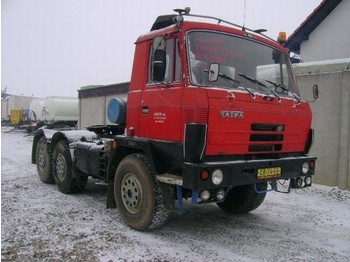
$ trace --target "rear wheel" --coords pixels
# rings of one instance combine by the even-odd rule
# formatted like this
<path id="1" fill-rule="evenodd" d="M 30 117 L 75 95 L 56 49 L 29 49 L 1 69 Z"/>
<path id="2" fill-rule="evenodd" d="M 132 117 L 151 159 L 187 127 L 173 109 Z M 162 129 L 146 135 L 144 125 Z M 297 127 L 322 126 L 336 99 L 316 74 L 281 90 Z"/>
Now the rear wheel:
<path id="1" fill-rule="evenodd" d="M 79 176 L 75 177 L 73 176 L 72 163 L 71 157 L 67 143 L 64 141 L 59 141 L 56 146 L 54 151 L 53 158 L 53 174 L 55 182 L 59 190 L 63 193 L 67 194 L 74 193 L 78 192 L 86 186 L 87 182 L 87 176 Z"/>
<path id="2" fill-rule="evenodd" d="M 249 185 L 244 185 L 235 187 L 229 190 L 224 201 L 216 204 L 223 210 L 228 213 L 235 214 L 244 214 L 254 210 L 260 206 L 264 200 L 267 192 L 261 193 L 257 193 L 255 190 L 254 184 Z M 267 189 L 267 182 L 257 184 L 258 191 L 263 191 Z"/>
<path id="3" fill-rule="evenodd" d="M 38 174 L 40 179 L 43 183 L 50 184 L 54 183 L 54 178 L 50 170 L 51 165 L 50 164 L 50 156 L 47 149 L 47 143 L 46 139 L 43 135 L 38 141 L 36 148 L 36 165 Z"/>
<path id="4" fill-rule="evenodd" d="M 163 225 L 167 222 L 169 215 L 169 211 L 166 210 L 164 206 L 161 192 L 157 182 L 155 180 L 154 173 L 146 157 L 141 154 L 134 154 L 125 157 L 118 166 L 114 181 L 114 193 L 118 211 L 120 215 L 127 225 L 137 230 L 147 230 L 159 227 Z"/>
<path id="5" fill-rule="evenodd" d="M 80 192 L 82 190 L 87 186 L 88 180 L 88 175 L 80 171 L 73 167 L 73 176 L 75 180 L 76 183 L 75 188 L 76 186 L 75 190 L 76 192 Z"/>

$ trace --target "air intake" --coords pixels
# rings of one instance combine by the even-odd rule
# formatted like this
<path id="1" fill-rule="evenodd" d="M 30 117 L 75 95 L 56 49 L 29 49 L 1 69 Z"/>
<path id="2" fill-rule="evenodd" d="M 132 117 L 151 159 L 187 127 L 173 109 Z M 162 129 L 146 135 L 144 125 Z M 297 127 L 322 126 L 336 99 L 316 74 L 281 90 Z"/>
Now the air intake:
<path id="1" fill-rule="evenodd" d="M 283 146 L 282 141 L 283 143 L 284 137 L 285 125 L 279 124 L 252 123 L 251 126 L 250 143 L 248 147 L 249 152 L 277 152 L 282 150 Z"/>

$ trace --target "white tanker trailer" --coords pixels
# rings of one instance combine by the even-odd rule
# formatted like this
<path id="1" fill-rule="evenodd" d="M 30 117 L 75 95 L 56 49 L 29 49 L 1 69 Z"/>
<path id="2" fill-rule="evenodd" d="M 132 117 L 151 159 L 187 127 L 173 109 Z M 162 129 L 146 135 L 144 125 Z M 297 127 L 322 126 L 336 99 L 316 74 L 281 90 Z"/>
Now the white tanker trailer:
<path id="1" fill-rule="evenodd" d="M 35 99 L 30 103 L 29 110 L 30 110 L 29 115 L 31 121 L 36 123 L 40 121 L 43 121 L 42 117 L 42 113 L 43 109 L 44 99 Z"/>
<path id="2" fill-rule="evenodd" d="M 79 116 L 78 99 L 76 98 L 52 96 L 54 97 L 49 97 L 45 98 L 42 109 L 42 117 L 43 121 L 47 123 L 64 122 L 77 122 Z"/>
<path id="3" fill-rule="evenodd" d="M 52 96 L 44 99 L 39 99 L 33 100 L 30 106 L 30 119 L 32 123 L 31 127 L 32 131 L 36 130 L 38 128 L 43 126 L 52 127 L 61 127 L 65 126 L 74 127 L 77 125 L 79 114 L 78 98 L 56 96 Z"/>

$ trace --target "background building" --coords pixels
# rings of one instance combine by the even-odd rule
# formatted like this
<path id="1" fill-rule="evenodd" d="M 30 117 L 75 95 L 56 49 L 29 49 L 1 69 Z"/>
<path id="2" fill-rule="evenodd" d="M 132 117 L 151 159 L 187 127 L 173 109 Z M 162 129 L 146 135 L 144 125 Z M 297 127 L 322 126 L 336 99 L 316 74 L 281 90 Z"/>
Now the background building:
<path id="1" fill-rule="evenodd" d="M 350 57 L 350 50 L 349 46 L 350 40 L 350 22 L 349 18 L 350 10 L 350 0 L 323 0 L 320 4 L 293 33 L 289 37 L 285 46 L 290 49 L 290 51 L 299 55 L 302 62 L 308 62 L 313 61 L 326 60 Z"/>
<path id="2" fill-rule="evenodd" d="M 94 125 L 107 125 L 114 124 L 108 121 L 107 112 L 107 107 L 110 100 L 114 97 L 121 97 L 126 99 L 129 87 L 129 81 L 124 83 L 115 84 L 104 86 L 89 86 L 83 87 L 78 91 L 79 105 L 79 112 L 78 129 L 84 129 L 89 126 Z"/>
<path id="3" fill-rule="evenodd" d="M 29 109 L 30 105 L 33 100 L 38 99 L 37 97 L 31 97 L 25 96 L 13 95 L 5 94 L 6 93 L 2 94 L 1 103 L 1 121 L 10 121 L 11 115 L 11 111 L 14 110 L 18 110 Z"/>
<path id="4" fill-rule="evenodd" d="M 350 0 L 323 0 L 320 4 L 293 33 L 288 39 L 285 46 L 297 55 L 298 60 L 293 62 L 303 62 L 295 65 L 297 80 L 303 97 L 308 97 L 311 101 L 311 89 L 314 84 L 319 85 L 320 97 L 316 102 L 311 104 L 313 115 L 313 127 L 315 131 L 314 142 L 311 154 L 318 156 L 317 168 L 316 183 L 332 186 L 337 186 L 342 189 L 350 189 L 350 66 L 350 32 L 349 28 Z"/>
<path id="5" fill-rule="evenodd" d="M 317 83 L 320 93 L 319 99 L 311 105 L 313 116 L 314 142 L 310 154 L 318 157 L 316 168 L 316 176 L 313 178 L 315 183 L 332 186 L 337 186 L 342 189 L 350 189 L 350 90 L 350 58 L 346 59 L 341 59 L 295 64 L 295 71 L 298 83 L 301 90 L 302 97 L 312 101 L 312 86 Z"/>

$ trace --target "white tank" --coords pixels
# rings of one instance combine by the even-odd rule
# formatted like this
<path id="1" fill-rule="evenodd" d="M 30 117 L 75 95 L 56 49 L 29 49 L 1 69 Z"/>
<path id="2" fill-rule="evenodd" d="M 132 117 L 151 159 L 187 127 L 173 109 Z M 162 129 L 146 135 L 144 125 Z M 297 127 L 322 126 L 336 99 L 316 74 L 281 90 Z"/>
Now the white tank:
<path id="1" fill-rule="evenodd" d="M 42 117 L 44 121 L 48 122 L 71 121 L 78 121 L 78 98 L 66 97 L 62 97 L 52 96 L 54 97 L 49 97 L 45 98 L 45 100 L 43 104 L 42 113 Z"/>
<path id="2" fill-rule="evenodd" d="M 44 99 L 36 99 L 32 101 L 29 108 L 29 116 L 31 121 L 36 122 L 43 121 L 42 114 L 44 102 Z"/>

